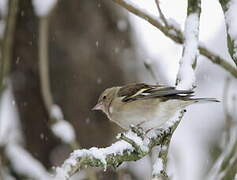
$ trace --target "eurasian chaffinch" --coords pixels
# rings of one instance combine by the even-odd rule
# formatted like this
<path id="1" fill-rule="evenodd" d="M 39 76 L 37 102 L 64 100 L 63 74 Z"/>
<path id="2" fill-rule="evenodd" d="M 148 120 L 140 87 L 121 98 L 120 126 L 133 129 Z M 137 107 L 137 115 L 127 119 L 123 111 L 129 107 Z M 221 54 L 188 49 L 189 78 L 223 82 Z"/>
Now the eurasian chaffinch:
<path id="1" fill-rule="evenodd" d="M 120 87 L 113 87 L 105 90 L 100 96 L 98 102 L 92 110 L 102 110 L 107 116 L 110 120 L 116 123 L 121 127 L 127 131 L 131 125 L 142 127 L 144 130 L 148 130 L 158 128 L 167 121 L 178 111 L 185 108 L 187 106 L 196 103 L 205 101 L 216 102 L 220 102 L 213 98 L 192 98 L 194 91 L 190 90 L 178 90 L 173 87 L 158 85 L 150 85 L 142 83 L 136 84 L 130 84 Z"/>

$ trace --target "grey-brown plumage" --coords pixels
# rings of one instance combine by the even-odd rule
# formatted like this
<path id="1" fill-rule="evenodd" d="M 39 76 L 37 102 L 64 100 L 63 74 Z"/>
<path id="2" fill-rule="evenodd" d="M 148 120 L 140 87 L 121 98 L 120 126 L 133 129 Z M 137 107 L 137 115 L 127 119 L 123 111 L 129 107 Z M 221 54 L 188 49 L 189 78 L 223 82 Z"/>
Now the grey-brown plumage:
<path id="1" fill-rule="evenodd" d="M 131 84 L 120 87 L 115 87 L 107 89 L 102 93 L 99 99 L 97 105 L 92 109 L 97 110 L 102 110 L 107 116 L 110 120 L 116 123 L 120 126 L 125 129 L 129 129 L 129 125 L 138 125 L 146 130 L 159 127 L 174 115 L 177 111 L 182 109 L 191 104 L 199 102 L 208 102 L 206 101 L 219 102 L 213 98 L 192 98 L 194 91 L 190 90 L 178 90 L 174 87 L 158 85 L 150 85 L 143 83 L 139 83 L 137 84 Z"/>

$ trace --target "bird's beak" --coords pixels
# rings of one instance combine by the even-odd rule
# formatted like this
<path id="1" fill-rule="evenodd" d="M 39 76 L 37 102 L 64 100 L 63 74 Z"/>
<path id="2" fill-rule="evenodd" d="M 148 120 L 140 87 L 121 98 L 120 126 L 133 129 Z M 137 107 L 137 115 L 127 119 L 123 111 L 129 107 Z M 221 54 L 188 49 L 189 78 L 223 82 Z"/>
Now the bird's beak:
<path id="1" fill-rule="evenodd" d="M 93 110 L 102 110 L 102 106 L 103 106 L 102 102 L 100 102 L 96 104 L 92 109 Z"/>

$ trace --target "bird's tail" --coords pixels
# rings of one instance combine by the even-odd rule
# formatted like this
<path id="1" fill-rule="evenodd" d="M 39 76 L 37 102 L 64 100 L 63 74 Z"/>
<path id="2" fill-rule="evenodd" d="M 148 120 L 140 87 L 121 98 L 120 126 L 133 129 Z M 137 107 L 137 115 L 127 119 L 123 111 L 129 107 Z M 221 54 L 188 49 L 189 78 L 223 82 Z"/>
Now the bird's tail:
<path id="1" fill-rule="evenodd" d="M 195 98 L 191 99 L 198 103 L 202 103 L 215 102 L 220 102 L 220 101 L 214 98 Z"/>

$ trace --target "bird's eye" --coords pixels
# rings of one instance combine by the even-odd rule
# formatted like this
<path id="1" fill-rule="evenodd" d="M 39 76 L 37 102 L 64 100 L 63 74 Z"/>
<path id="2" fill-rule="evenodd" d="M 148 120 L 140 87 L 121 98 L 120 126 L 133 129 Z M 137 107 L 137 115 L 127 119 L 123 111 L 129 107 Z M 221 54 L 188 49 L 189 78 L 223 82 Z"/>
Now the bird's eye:
<path id="1" fill-rule="evenodd" d="M 104 100 L 108 97 L 105 96 L 103 96 L 103 100 Z"/>

